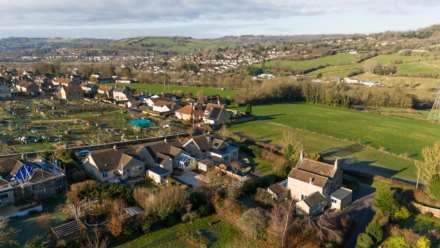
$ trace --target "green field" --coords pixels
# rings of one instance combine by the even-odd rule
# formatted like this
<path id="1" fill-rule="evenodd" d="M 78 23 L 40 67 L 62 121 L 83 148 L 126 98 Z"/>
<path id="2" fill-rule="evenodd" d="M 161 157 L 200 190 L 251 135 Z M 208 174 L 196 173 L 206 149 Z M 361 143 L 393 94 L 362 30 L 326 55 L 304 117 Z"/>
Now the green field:
<path id="1" fill-rule="evenodd" d="M 285 129 L 291 129 L 303 143 L 306 150 L 313 152 L 320 152 L 324 158 L 333 158 L 337 157 L 348 158 L 350 163 L 364 169 L 376 169 L 382 174 L 389 176 L 396 176 L 413 179 L 415 175 L 414 160 L 420 158 L 421 149 L 432 144 L 440 139 L 440 126 L 423 120 L 394 116 L 384 116 L 376 113 L 362 112 L 340 108 L 306 104 L 277 104 L 271 105 L 254 106 L 253 112 L 261 120 L 239 124 L 232 126 L 232 131 L 242 132 L 257 138 L 271 139 L 275 143 L 279 143 Z M 387 168 L 392 171 L 383 170 L 380 168 Z"/>
<path id="2" fill-rule="evenodd" d="M 316 76 L 320 74 L 321 75 L 327 77 L 348 77 L 353 71 L 362 69 L 362 65 L 353 64 L 349 64 L 351 65 L 344 65 L 330 66 L 317 70 L 314 71 L 308 74 L 311 75 Z"/>
<path id="3" fill-rule="evenodd" d="M 197 247 L 185 241 L 179 234 L 187 232 L 195 232 L 198 230 L 202 230 L 207 231 L 212 238 L 212 242 L 209 247 L 216 248 L 233 247 L 237 247 L 235 244 L 244 242 L 249 245 L 241 248 L 252 247 L 259 247 L 251 240 L 246 240 L 241 233 L 231 225 L 214 216 L 204 218 L 198 219 L 191 223 L 187 223 L 179 224 L 170 228 L 158 230 L 147 234 L 139 238 L 119 246 L 119 248 L 141 248 L 145 247 L 152 248 L 195 248 Z"/>
<path id="4" fill-rule="evenodd" d="M 268 69 L 279 69 L 289 71 L 301 71 L 319 67 L 322 66 L 329 66 L 348 65 L 355 64 L 358 56 L 342 53 L 334 55 L 322 57 L 320 58 L 308 60 L 299 60 L 281 59 L 277 59 L 265 62 L 265 67 Z"/>
<path id="5" fill-rule="evenodd" d="M 123 39 L 113 42 L 113 45 L 121 47 L 135 47 L 154 50 L 159 51 L 181 53 L 190 53 L 202 50 L 214 50 L 219 48 L 234 47 L 238 45 L 232 42 L 228 42 L 220 39 L 216 40 L 211 40 L 195 39 L 180 37 L 140 37 L 136 38 Z"/>
<path id="6" fill-rule="evenodd" d="M 145 83 L 135 83 L 127 86 L 133 89 L 140 92 L 145 92 L 158 94 L 159 93 L 181 93 L 197 95 L 199 92 L 203 92 L 204 95 L 218 95 L 229 98 L 233 97 L 234 91 L 230 89 L 225 89 L 213 87 L 202 87 L 190 86 L 168 85 L 164 86 L 163 84 Z M 127 85 L 119 85 L 121 86 L 125 86 Z"/>

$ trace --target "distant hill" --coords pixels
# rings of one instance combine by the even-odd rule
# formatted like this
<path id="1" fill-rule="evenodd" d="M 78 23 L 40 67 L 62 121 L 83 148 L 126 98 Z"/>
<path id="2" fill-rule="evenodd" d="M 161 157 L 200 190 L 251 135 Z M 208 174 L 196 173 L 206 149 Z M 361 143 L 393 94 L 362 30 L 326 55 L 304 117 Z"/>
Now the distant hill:
<path id="1" fill-rule="evenodd" d="M 14 37 L 9 38 L 0 39 L 0 52 L 13 52 L 24 49 L 27 50 L 37 49 L 38 50 L 50 50 L 60 48 L 89 48 L 94 46 L 103 45 L 109 44 L 110 40 L 100 39 L 77 39 L 55 38 L 36 38 Z"/>

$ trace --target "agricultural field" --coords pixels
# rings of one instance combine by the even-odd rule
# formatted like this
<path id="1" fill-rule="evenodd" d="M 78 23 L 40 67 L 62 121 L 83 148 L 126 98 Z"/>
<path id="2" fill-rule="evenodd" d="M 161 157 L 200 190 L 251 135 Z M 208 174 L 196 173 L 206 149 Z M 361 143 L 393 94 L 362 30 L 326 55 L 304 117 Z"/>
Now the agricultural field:
<path id="1" fill-rule="evenodd" d="M 164 86 L 163 84 L 141 83 L 135 83 L 127 85 L 119 85 L 122 86 L 127 86 L 139 92 L 145 92 L 157 94 L 160 93 L 181 93 L 197 95 L 200 91 L 205 95 L 219 95 L 228 98 L 232 98 L 235 92 L 231 89 L 218 88 L 214 87 L 204 87 L 190 86 L 168 85 Z"/>
<path id="2" fill-rule="evenodd" d="M 389 115 L 383 115 L 376 113 L 362 112 L 341 108 L 307 104 L 275 104 L 257 106 L 253 107 L 253 112 L 259 119 L 255 121 L 231 126 L 231 131 L 240 132 L 261 139 L 268 139 L 275 143 L 280 143 L 285 130 L 291 130 L 304 145 L 306 151 L 320 153 L 324 159 L 329 158 L 346 158 L 346 162 L 363 170 L 376 169 L 378 173 L 388 176 L 395 176 L 414 180 L 415 176 L 414 160 L 420 158 L 420 153 L 423 148 L 432 144 L 440 139 L 440 125 L 434 124 L 419 118 L 406 117 Z"/>
<path id="3" fill-rule="evenodd" d="M 193 244 L 184 239 L 184 235 L 190 232 L 202 231 L 208 234 L 210 240 L 210 244 L 208 247 L 216 248 L 218 247 L 259 247 L 255 241 L 246 239 L 238 230 L 228 223 L 215 216 L 211 216 L 199 219 L 198 219 L 191 223 L 182 223 L 167 229 L 163 229 L 146 234 L 139 238 L 119 246 L 118 248 L 141 248 L 145 247 L 152 248 L 158 247 L 165 248 L 193 248 L 200 247 L 200 244 Z M 241 246 L 244 244 L 248 246 Z"/>
<path id="4" fill-rule="evenodd" d="M 314 69 L 314 68 L 331 66 L 348 65 L 355 64 L 358 58 L 356 55 L 353 55 L 342 53 L 336 55 L 321 57 L 321 58 L 306 60 L 297 60 L 281 59 L 277 59 L 265 62 L 264 67 L 270 70 L 273 69 L 275 70 L 290 71 L 296 72 L 297 71 L 306 71 Z"/>

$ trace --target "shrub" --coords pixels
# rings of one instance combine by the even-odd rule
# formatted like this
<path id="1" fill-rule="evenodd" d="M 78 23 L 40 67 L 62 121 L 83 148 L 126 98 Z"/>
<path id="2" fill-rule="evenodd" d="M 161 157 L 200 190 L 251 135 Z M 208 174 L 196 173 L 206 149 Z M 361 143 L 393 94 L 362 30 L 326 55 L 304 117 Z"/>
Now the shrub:
<path id="1" fill-rule="evenodd" d="M 367 234 L 365 233 L 361 233 L 358 237 L 356 243 L 356 248 L 370 248 L 374 247 L 374 242 L 372 238 Z"/>
<path id="2" fill-rule="evenodd" d="M 192 222 L 196 219 L 200 217 L 197 212 L 191 212 L 184 214 L 182 217 L 182 221 L 185 222 Z"/>
<path id="3" fill-rule="evenodd" d="M 380 243 L 383 239 L 383 230 L 381 225 L 375 220 L 373 220 L 373 221 L 369 223 L 366 229 L 366 233 L 371 236 L 374 240 L 375 244 L 376 244 Z"/>
<path id="4" fill-rule="evenodd" d="M 272 196 L 268 193 L 266 189 L 262 188 L 257 188 L 257 190 L 255 196 L 255 201 L 256 201 L 265 205 L 273 205 L 275 202 Z"/>
<path id="5" fill-rule="evenodd" d="M 431 246 L 431 242 L 427 237 L 423 236 L 419 238 L 416 243 L 416 248 L 430 248 Z"/>
<path id="6" fill-rule="evenodd" d="M 268 225 L 268 217 L 265 212 L 265 211 L 259 208 L 252 208 L 244 212 L 240 218 L 240 224 L 244 232 L 256 239 L 260 239 L 264 237 L 264 234 L 266 229 Z"/>
<path id="7" fill-rule="evenodd" d="M 374 200 L 374 206 L 380 211 L 386 215 L 390 216 L 395 212 L 399 210 L 399 204 L 395 198 L 394 199 L 394 194 L 392 190 L 391 189 L 387 187 L 383 187 L 378 190 L 375 195 Z"/>
<path id="8" fill-rule="evenodd" d="M 407 208 L 403 206 L 398 210 L 398 211 L 393 214 L 393 219 L 398 220 L 405 220 L 409 218 L 411 214 Z"/>
<path id="9" fill-rule="evenodd" d="M 386 248 L 410 248 L 409 244 L 408 244 L 404 238 L 405 237 L 399 236 L 394 236 L 389 238 L 384 242 L 383 247 Z"/>

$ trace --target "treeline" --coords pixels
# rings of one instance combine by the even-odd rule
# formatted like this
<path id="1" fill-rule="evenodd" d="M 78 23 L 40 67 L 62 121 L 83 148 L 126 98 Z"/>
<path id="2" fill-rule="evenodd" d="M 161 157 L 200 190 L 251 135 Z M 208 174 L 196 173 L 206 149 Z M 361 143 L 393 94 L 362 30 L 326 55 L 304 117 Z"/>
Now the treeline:
<path id="1" fill-rule="evenodd" d="M 335 83 L 322 84 L 303 81 L 297 81 L 293 82 L 270 82 L 264 83 L 259 86 L 252 89 L 246 88 L 246 92 L 237 95 L 234 100 L 238 103 L 265 103 L 288 102 L 305 102 L 338 106 L 352 107 L 358 105 L 380 107 L 388 107 L 411 108 L 415 105 L 416 100 L 414 96 L 405 92 L 399 88 L 370 88 L 359 86 L 351 86 Z"/>

